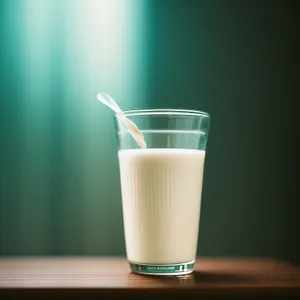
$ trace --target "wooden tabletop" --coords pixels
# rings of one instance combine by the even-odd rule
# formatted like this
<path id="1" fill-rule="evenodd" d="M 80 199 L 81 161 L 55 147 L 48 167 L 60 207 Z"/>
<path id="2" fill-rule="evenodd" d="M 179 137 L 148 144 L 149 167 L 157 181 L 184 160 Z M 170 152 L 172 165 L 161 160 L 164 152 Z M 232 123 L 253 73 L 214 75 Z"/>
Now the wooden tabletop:
<path id="1" fill-rule="evenodd" d="M 5 296 L 16 298 L 19 296 L 40 297 L 44 296 L 56 298 L 58 296 L 82 296 L 82 298 L 97 297 L 101 295 L 113 295 L 123 297 L 123 293 L 133 296 L 141 296 L 147 294 L 165 296 L 172 295 L 187 295 L 192 293 L 215 296 L 222 295 L 251 295 L 256 296 L 277 295 L 295 296 L 296 294 L 300 295 L 300 267 L 293 266 L 287 263 L 269 259 L 198 259 L 195 265 L 195 270 L 193 274 L 176 277 L 160 277 L 137 275 L 130 272 L 128 264 L 125 258 L 100 257 L 43 257 L 39 258 L 0 258 L 0 299 Z"/>

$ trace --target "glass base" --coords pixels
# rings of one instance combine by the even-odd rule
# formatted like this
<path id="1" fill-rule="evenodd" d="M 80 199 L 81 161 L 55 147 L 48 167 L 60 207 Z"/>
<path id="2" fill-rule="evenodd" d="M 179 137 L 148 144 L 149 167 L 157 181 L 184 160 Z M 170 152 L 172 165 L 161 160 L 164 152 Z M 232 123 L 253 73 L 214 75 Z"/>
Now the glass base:
<path id="1" fill-rule="evenodd" d="M 139 274 L 148 275 L 158 275 L 162 276 L 173 275 L 184 275 L 192 273 L 194 268 L 194 261 L 189 262 L 176 264 L 157 265 L 151 264 L 139 264 L 131 262 L 129 262 L 132 272 Z"/>

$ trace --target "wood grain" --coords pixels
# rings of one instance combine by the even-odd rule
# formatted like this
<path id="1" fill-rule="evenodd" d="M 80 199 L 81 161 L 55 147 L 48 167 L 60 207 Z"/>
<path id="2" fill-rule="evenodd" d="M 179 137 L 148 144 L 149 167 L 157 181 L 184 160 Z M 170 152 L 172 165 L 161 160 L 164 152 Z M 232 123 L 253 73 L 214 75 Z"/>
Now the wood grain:
<path id="1" fill-rule="evenodd" d="M 127 261 L 123 258 L 101 257 L 49 257 L 39 258 L 32 257 L 30 258 L 12 258 L 0 259 L 0 296 L 16 297 L 21 296 L 53 297 L 71 295 L 81 296 L 84 298 L 102 295 L 118 295 L 129 294 L 133 296 L 143 295 L 144 293 L 156 295 L 188 295 L 194 293 L 201 295 L 228 295 L 235 296 L 246 295 L 261 296 L 280 295 L 293 296 L 300 295 L 300 267 L 293 266 L 285 262 L 267 259 L 197 259 L 194 274 L 176 277 L 160 277 L 136 275 L 130 272 Z"/>

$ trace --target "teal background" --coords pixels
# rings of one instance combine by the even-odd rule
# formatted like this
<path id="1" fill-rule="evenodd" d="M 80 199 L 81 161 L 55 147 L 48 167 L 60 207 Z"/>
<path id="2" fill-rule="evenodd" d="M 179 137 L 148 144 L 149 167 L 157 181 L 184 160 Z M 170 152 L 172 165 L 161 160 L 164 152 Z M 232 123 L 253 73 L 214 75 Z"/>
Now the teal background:
<path id="1" fill-rule="evenodd" d="M 0 255 L 125 255 L 122 214 L 116 143 L 112 113 L 95 99 L 98 91 L 105 91 L 115 97 L 123 109 L 152 107 L 199 109 L 209 112 L 212 116 L 211 129 L 207 149 L 198 254 L 206 256 L 265 256 L 280 257 L 299 262 L 298 173 L 298 126 L 296 122 L 296 100 L 299 96 L 296 68 L 299 54 L 296 50 L 298 31 L 295 5 L 290 1 L 102 0 L 40 0 L 0 0 L 0 7 L 0 197 Z"/>

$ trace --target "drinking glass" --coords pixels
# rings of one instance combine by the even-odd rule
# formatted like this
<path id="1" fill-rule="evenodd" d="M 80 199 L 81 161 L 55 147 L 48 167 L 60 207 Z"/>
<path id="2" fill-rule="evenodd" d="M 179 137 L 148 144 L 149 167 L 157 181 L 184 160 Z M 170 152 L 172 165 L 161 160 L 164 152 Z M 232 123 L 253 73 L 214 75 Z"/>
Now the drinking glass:
<path id="1" fill-rule="evenodd" d="M 150 275 L 181 275 L 193 272 L 197 251 L 200 216 L 202 187 L 206 148 L 210 123 L 210 117 L 208 113 L 200 111 L 190 110 L 160 109 L 145 109 L 124 111 L 126 117 L 135 123 L 142 133 L 147 145 L 147 149 L 141 149 L 119 119 L 115 115 L 115 126 L 117 135 L 120 176 L 125 239 L 127 259 L 133 272 Z"/>

